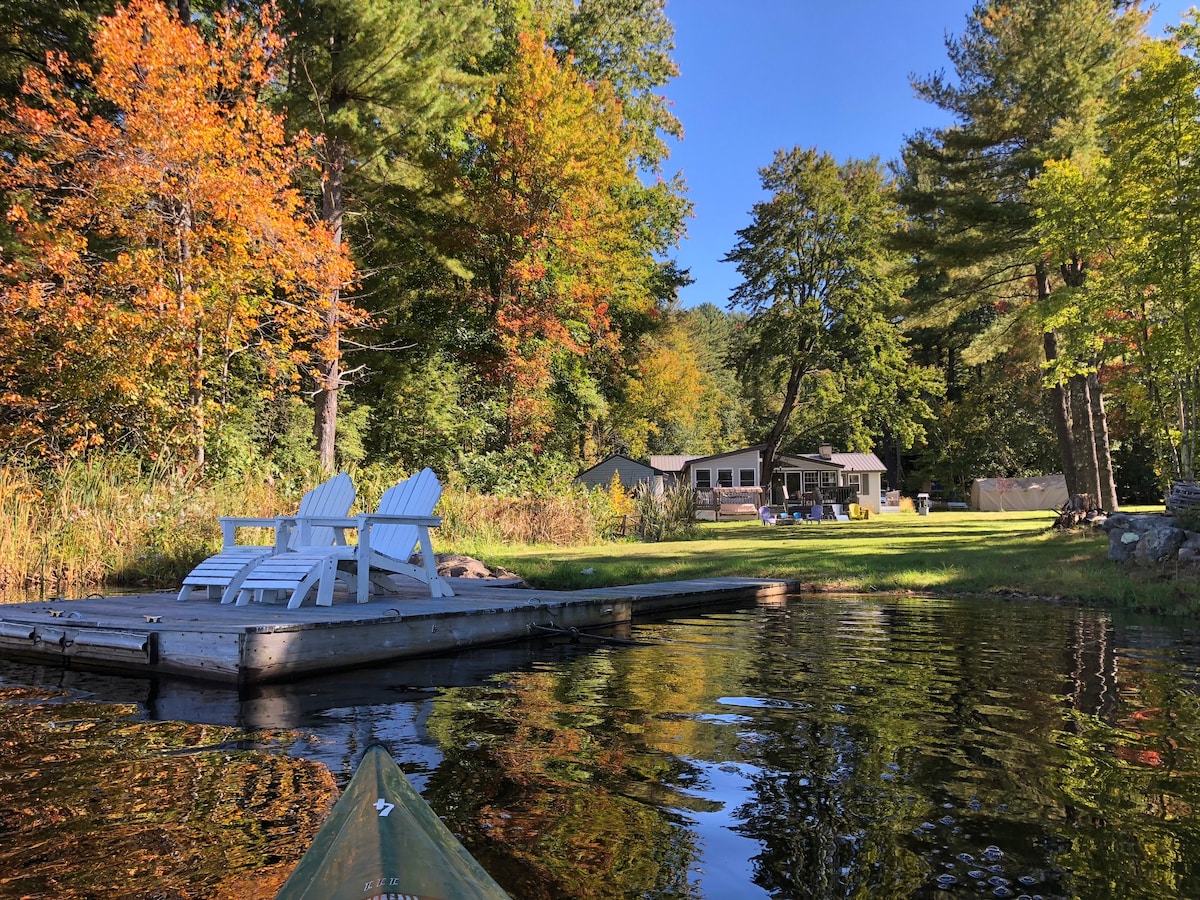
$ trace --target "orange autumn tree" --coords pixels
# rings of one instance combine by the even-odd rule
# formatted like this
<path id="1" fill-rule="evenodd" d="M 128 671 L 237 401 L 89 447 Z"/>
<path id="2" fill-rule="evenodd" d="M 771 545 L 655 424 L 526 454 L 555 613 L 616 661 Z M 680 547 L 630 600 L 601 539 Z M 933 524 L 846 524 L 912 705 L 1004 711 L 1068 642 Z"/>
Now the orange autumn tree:
<path id="1" fill-rule="evenodd" d="M 613 312 L 623 308 L 653 309 L 654 301 L 646 288 L 648 259 L 636 247 L 637 212 L 622 202 L 622 193 L 636 183 L 620 101 L 606 82 L 588 83 L 567 63 L 560 66 L 542 34 L 521 34 L 507 78 L 478 118 L 472 132 L 477 152 L 465 190 L 475 212 L 469 244 L 477 255 L 470 292 L 475 308 L 492 323 L 491 356 L 482 362 L 486 373 L 501 390 L 507 411 L 507 442 L 541 441 L 553 427 L 554 403 L 551 390 L 556 374 L 579 372 L 578 360 L 589 354 L 618 351 Z"/>
<path id="2" fill-rule="evenodd" d="M 57 57 L 27 73 L 22 95 L 0 119 L 0 134 L 15 151 L 0 158 L 0 183 L 10 200 L 7 218 L 18 240 L 3 250 L 0 296 L 0 445 L 44 456 L 78 455 L 104 443 L 132 446 L 155 455 L 165 450 L 186 452 L 203 465 L 206 435 L 219 425 L 211 416 L 226 402 L 231 366 L 239 356 L 254 357 L 265 391 L 292 388 L 314 360 L 337 350 L 319 344 L 327 295 L 353 277 L 352 267 L 296 189 L 296 176 L 311 158 L 311 145 L 286 139 L 281 118 L 261 103 L 281 54 L 273 10 L 265 8 L 261 28 L 230 13 L 215 17 L 212 40 L 177 20 L 159 0 L 136 0 L 101 22 L 95 41 L 96 71 Z"/>

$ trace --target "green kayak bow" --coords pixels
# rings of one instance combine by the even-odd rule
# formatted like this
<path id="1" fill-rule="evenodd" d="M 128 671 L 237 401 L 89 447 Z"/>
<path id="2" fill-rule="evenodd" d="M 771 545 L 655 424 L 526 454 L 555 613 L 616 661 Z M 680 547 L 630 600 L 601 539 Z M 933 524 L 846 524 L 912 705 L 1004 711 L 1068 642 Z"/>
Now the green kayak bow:
<path id="1" fill-rule="evenodd" d="M 508 895 L 469 854 L 408 781 L 386 749 L 377 745 L 368 749 L 347 788 L 297 866 L 277 894 L 275 900 L 510 900 Z"/>

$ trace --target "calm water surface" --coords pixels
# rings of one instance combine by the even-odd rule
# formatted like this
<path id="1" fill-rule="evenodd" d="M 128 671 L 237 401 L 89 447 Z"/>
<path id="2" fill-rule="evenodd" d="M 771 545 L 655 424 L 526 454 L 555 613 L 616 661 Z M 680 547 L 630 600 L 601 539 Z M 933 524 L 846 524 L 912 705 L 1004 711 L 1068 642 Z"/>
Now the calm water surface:
<path id="1" fill-rule="evenodd" d="M 1200 783 L 1198 765 L 1200 634 L 1182 622 L 1130 619 L 1037 603 L 878 598 L 797 598 L 635 626 L 627 635 L 641 644 L 537 645 L 502 648 L 265 689 L 250 697 L 174 682 L 148 682 L 5 664 L 0 669 L 0 897 L 268 897 L 292 866 L 368 742 L 384 741 L 434 808 L 515 898 L 1200 897 Z"/>

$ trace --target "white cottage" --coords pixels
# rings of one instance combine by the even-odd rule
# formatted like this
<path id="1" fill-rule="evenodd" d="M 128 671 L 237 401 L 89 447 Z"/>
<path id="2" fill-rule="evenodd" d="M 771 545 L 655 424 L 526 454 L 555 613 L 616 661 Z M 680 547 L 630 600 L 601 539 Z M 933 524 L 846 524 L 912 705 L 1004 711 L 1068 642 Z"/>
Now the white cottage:
<path id="1" fill-rule="evenodd" d="M 754 515 L 759 506 L 768 505 L 778 510 L 812 502 L 819 495 L 824 502 L 844 503 L 855 502 L 874 513 L 880 512 L 882 479 L 887 469 L 874 453 L 834 453 L 830 445 L 823 445 L 816 454 L 782 454 L 778 459 L 771 485 L 766 491 L 760 483 L 764 444 L 725 453 L 700 457 L 651 457 L 651 465 L 666 472 L 678 471 L 678 477 L 693 486 L 701 497 L 701 512 L 711 517 L 734 515 Z"/>

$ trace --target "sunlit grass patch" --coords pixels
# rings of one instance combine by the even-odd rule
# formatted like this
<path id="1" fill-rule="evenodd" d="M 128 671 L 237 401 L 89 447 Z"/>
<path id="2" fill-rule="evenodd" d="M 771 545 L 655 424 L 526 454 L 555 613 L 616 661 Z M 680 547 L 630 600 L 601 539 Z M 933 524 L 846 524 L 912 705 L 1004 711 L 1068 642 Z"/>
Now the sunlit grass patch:
<path id="1" fill-rule="evenodd" d="M 540 587 L 563 588 L 730 575 L 789 579 L 825 590 L 931 592 L 972 595 L 1019 594 L 1131 606 L 1148 610 L 1186 612 L 1200 609 L 1200 581 L 1189 576 L 1166 577 L 1164 573 L 1119 565 L 1106 559 L 1107 539 L 1103 532 L 1087 530 L 1066 533 L 1053 529 L 1054 512 L 1013 513 L 939 512 L 926 516 L 895 514 L 858 522 L 764 527 L 756 522 L 702 523 L 691 540 L 646 544 L 593 544 L 575 547 L 524 547 L 500 544 L 476 548 L 490 560 L 518 572 Z M 583 569 L 592 569 L 592 575 L 579 576 Z"/>

